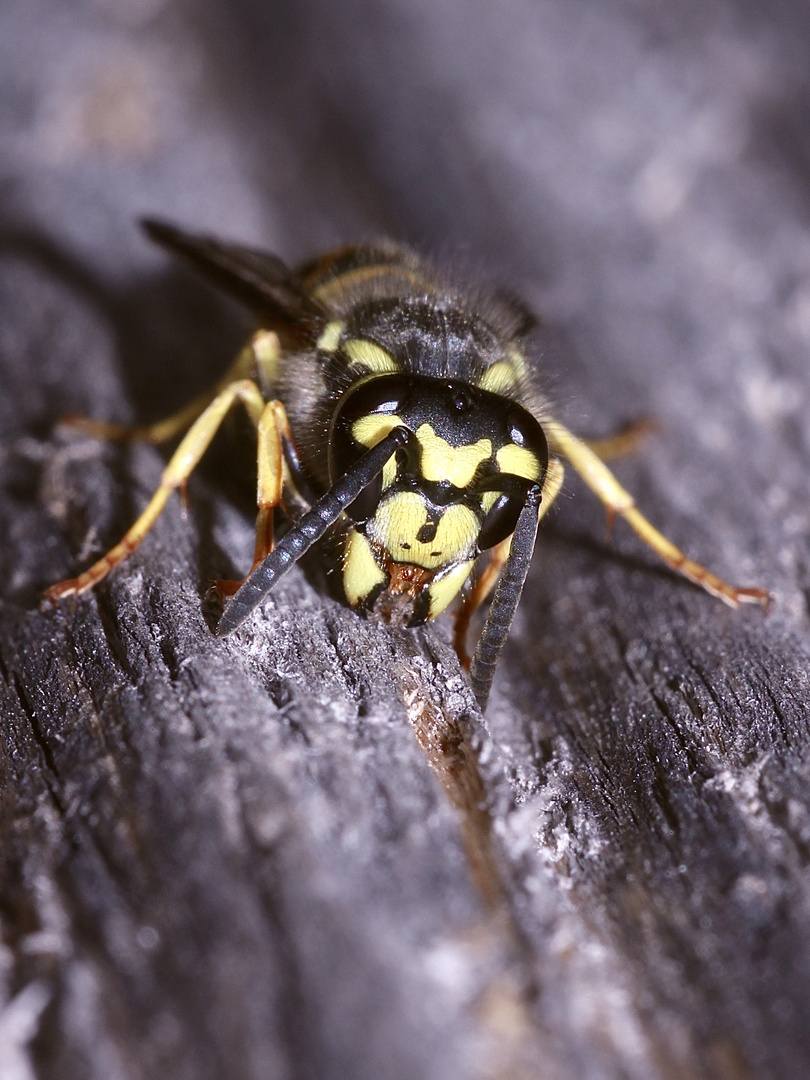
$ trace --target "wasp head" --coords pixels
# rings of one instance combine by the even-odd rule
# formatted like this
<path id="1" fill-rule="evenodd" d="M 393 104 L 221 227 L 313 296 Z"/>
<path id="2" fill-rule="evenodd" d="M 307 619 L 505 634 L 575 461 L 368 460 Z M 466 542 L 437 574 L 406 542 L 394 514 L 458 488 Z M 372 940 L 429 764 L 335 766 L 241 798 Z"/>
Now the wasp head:
<path id="1" fill-rule="evenodd" d="M 332 480 L 348 472 L 364 453 L 397 427 L 410 433 L 406 444 L 391 457 L 380 474 L 346 510 L 351 521 L 344 558 L 343 585 L 350 604 L 370 610 L 389 601 L 391 594 L 406 596 L 413 604 L 407 621 L 414 624 L 436 616 L 452 601 L 466 580 L 478 555 L 512 535 L 529 487 L 543 481 L 549 456 L 542 427 L 522 405 L 459 380 L 398 373 L 366 377 L 343 397 L 334 415 L 329 443 Z"/>

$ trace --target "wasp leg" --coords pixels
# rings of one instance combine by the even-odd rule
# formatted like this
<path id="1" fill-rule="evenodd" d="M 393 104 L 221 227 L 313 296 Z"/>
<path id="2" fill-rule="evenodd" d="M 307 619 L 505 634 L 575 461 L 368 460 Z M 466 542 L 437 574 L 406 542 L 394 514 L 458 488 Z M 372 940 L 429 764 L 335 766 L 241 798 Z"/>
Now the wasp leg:
<path id="1" fill-rule="evenodd" d="M 382 472 L 386 464 L 397 451 L 408 443 L 412 435 L 406 428 L 397 426 L 372 448 L 324 494 L 319 498 L 308 512 L 281 539 L 270 555 L 248 575 L 233 600 L 225 609 L 216 631 L 220 637 L 229 634 L 244 622 L 276 584 L 325 533 L 371 481 Z"/>
<path id="2" fill-rule="evenodd" d="M 470 663 L 470 655 L 467 649 L 467 638 L 472 617 L 491 592 L 508 558 L 511 546 L 511 536 L 503 540 L 492 549 L 488 563 L 471 588 L 455 615 L 453 638 L 453 646 L 463 670 L 469 671 Z"/>
<path id="3" fill-rule="evenodd" d="M 290 518 L 294 520 L 309 510 L 315 500 L 308 480 L 303 470 L 284 406 L 280 400 L 270 402 L 273 408 L 281 445 L 283 478 L 280 500 L 282 507 Z"/>
<path id="4" fill-rule="evenodd" d="M 289 429 L 283 404 L 276 400 L 265 405 L 258 426 L 258 471 L 256 536 L 252 570 L 273 550 L 273 517 L 275 509 L 280 503 L 285 479 L 288 475 L 282 447 L 282 432 Z"/>
<path id="5" fill-rule="evenodd" d="M 251 573 L 273 549 L 274 541 L 273 521 L 275 508 L 281 503 L 283 489 L 289 481 L 289 470 L 283 450 L 282 438 L 289 435 L 289 426 L 283 404 L 275 399 L 264 406 L 257 427 L 258 443 L 257 464 L 258 468 L 256 536 Z M 221 601 L 235 593 L 242 584 L 242 580 L 221 580 L 216 583 L 216 591 Z"/>
<path id="6" fill-rule="evenodd" d="M 261 393 L 255 383 L 245 379 L 233 383 L 216 397 L 191 427 L 172 456 L 163 473 L 160 484 L 146 508 L 121 541 L 79 577 L 58 583 L 46 591 L 47 598 L 54 601 L 70 595 L 82 593 L 99 582 L 116 566 L 138 547 L 159 516 L 173 491 L 183 486 L 208 447 L 225 416 L 236 401 L 241 401 L 254 422 L 258 427 L 265 405 Z"/>
<path id="7" fill-rule="evenodd" d="M 455 616 L 453 643 L 455 651 L 463 668 L 469 671 L 470 659 L 466 646 L 470 622 L 474 614 L 490 595 L 509 556 L 512 540 L 511 535 L 493 548 L 487 565 L 473 585 Z M 547 468 L 538 518 L 539 523 L 552 506 L 562 486 L 564 474 L 562 462 L 551 458 Z"/>
<path id="8" fill-rule="evenodd" d="M 729 584 L 687 556 L 661 533 L 636 509 L 634 500 L 591 448 L 557 422 L 547 425 L 546 431 L 551 449 L 565 457 L 607 508 L 609 515 L 619 514 L 627 521 L 639 537 L 673 570 L 735 608 L 742 603 L 755 603 L 767 607 L 770 597 L 766 590 L 755 588 L 738 588 Z"/>
<path id="9" fill-rule="evenodd" d="M 584 444 L 604 462 L 609 461 L 635 453 L 641 444 L 656 428 L 655 422 L 648 418 L 642 418 L 631 422 L 619 431 L 605 438 L 581 440 Z"/>
<path id="10" fill-rule="evenodd" d="M 278 336 L 272 331 L 261 330 L 255 333 L 223 377 L 213 389 L 199 396 L 176 413 L 152 424 L 131 426 L 72 416 L 64 417 L 60 423 L 93 437 L 114 441 L 144 441 L 156 444 L 169 440 L 183 433 L 200 417 L 213 400 L 235 382 L 256 376 L 262 389 L 266 391 L 275 377 L 280 350 Z"/>

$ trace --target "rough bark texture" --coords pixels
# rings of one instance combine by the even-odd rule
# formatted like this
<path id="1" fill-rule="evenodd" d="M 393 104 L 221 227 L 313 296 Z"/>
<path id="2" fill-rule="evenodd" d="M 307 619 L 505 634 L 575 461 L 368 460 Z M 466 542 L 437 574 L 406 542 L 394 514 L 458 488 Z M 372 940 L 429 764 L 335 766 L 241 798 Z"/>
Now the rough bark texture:
<path id="1" fill-rule="evenodd" d="M 475 1080 L 479 1078 L 789 1080 L 810 1074 L 810 816 L 808 704 L 810 232 L 809 17 L 800 1 L 684 0 L 658 5 L 600 0 L 262 2 L 258 0 L 6 0 L 0 11 L 0 589 L 0 1075 L 5 1080 L 221 1080 Z M 329 599 L 317 558 L 289 576 L 251 626 L 224 642 L 206 624 L 206 585 L 250 561 L 252 468 L 244 447 L 224 437 L 190 485 L 187 517 L 174 501 L 138 554 L 91 595 L 47 611 L 38 604 L 44 586 L 76 571 L 116 539 L 157 482 L 163 458 L 154 448 L 115 448 L 53 430 L 64 412 L 149 420 L 180 405 L 224 370 L 249 322 L 141 241 L 132 220 L 145 211 L 259 244 L 295 261 L 330 245 L 383 232 L 465 256 L 500 284 L 520 290 L 552 326 L 557 346 L 540 359 L 562 416 L 575 428 L 601 435 L 639 414 L 657 417 L 658 433 L 617 471 L 652 519 L 693 554 L 736 582 L 772 588 L 772 612 L 730 611 L 662 569 L 619 522 L 608 545 L 602 511 L 572 475 L 542 538 L 484 725 L 447 643 L 447 625 L 400 634 L 362 621 Z"/>

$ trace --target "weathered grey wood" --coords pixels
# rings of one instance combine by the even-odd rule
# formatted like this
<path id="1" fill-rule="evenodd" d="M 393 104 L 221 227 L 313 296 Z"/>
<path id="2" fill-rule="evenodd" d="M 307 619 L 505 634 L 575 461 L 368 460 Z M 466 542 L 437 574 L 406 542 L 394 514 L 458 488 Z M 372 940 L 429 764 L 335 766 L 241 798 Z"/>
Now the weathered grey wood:
<path id="1" fill-rule="evenodd" d="M 0 227 L 0 1078 L 356 1079 L 491 1078 L 793 1080 L 810 1072 L 810 793 L 808 789 L 808 352 L 810 345 L 810 235 L 807 224 L 807 17 L 803 6 L 682 1 L 661 9 L 600 1 L 480 4 L 183 2 L 63 5 L 54 0 L 9 0 L 0 11 L 0 130 L 3 140 Z M 249 455 L 234 424 L 190 486 L 188 516 L 173 502 L 141 550 L 91 596 L 45 610 L 40 592 L 115 541 L 158 480 L 163 458 L 154 448 L 105 446 L 52 429 L 62 412 L 149 419 L 179 405 L 223 370 L 249 323 L 140 242 L 131 221 L 143 211 L 267 245 L 289 260 L 383 229 L 438 249 L 461 248 L 506 286 L 520 289 L 553 327 L 542 362 L 563 416 L 576 428 L 604 434 L 637 414 L 657 416 L 660 430 L 619 473 L 657 525 L 734 582 L 773 588 L 773 611 L 729 611 L 659 567 L 619 522 L 607 545 L 602 511 L 572 476 L 542 538 L 484 723 L 440 626 L 400 634 L 362 621 L 329 599 L 317 558 L 287 577 L 256 620 L 223 642 L 209 632 L 206 584 L 247 565 L 251 549 Z"/>

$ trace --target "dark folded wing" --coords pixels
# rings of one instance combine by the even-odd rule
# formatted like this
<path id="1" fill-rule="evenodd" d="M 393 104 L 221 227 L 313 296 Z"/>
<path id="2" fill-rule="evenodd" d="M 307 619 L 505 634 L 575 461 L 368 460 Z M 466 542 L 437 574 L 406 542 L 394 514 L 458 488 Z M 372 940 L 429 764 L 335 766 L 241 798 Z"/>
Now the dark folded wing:
<path id="1" fill-rule="evenodd" d="M 303 328 L 323 319 L 324 313 L 316 303 L 297 287 L 293 274 L 280 258 L 263 251 L 220 240 L 210 236 L 191 234 L 165 222 L 153 219 L 142 219 L 141 226 L 151 239 L 189 262 L 214 284 L 262 315 L 291 328 Z"/>

